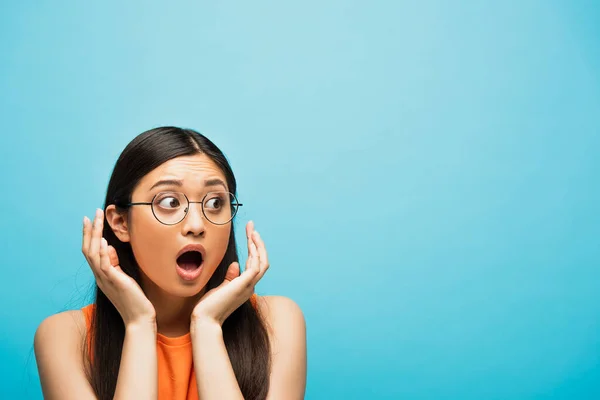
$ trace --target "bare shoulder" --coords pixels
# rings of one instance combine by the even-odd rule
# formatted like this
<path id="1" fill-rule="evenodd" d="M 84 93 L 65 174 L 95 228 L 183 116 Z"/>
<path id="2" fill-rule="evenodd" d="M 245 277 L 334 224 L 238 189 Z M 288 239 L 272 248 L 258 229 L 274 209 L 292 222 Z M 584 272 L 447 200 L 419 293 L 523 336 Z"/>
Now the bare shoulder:
<path id="1" fill-rule="evenodd" d="M 275 348 L 291 344 L 298 341 L 304 341 L 306 333 L 306 324 L 304 315 L 298 304 L 293 300 L 284 296 L 258 296 L 258 308 L 267 326 L 272 344 Z"/>
<path id="2" fill-rule="evenodd" d="M 51 315 L 46 318 L 40 323 L 40 327 L 47 326 L 59 327 L 62 326 L 68 326 L 71 328 L 76 328 L 85 330 L 85 318 L 81 310 L 68 310 Z"/>
<path id="3" fill-rule="evenodd" d="M 45 345 L 56 345 L 62 343 L 72 343 L 74 339 L 78 339 L 83 340 L 86 333 L 85 319 L 81 310 L 71 310 L 58 313 L 50 316 L 44 319 L 37 328 L 34 338 L 34 346 L 37 354 L 37 350 L 44 351 Z"/>
<path id="4" fill-rule="evenodd" d="M 298 304 L 291 299 L 283 296 L 260 296 L 258 303 L 259 312 L 266 324 L 271 348 L 272 365 L 270 379 L 270 385 L 267 400 L 284 398 L 289 399 L 304 399 L 307 371 L 307 353 L 306 324 L 304 315 Z"/>
<path id="5" fill-rule="evenodd" d="M 63 399 L 78 398 L 91 398 L 93 393 L 85 376 L 83 358 L 83 346 L 85 342 L 86 327 L 84 315 L 80 310 L 71 310 L 52 315 L 44 319 L 37 328 L 34 338 L 34 350 L 44 398 L 59 398 Z"/>
<path id="6" fill-rule="evenodd" d="M 293 300 L 284 296 L 258 296 L 258 310 L 269 325 L 287 323 L 304 324 L 304 315 L 298 304 Z"/>
<path id="7" fill-rule="evenodd" d="M 64 342 L 69 343 L 76 339 L 83 340 L 86 332 L 85 318 L 81 310 L 69 310 L 52 315 L 44 319 L 37 328 L 34 338 L 34 344 L 35 348 L 43 351 L 43 347 L 48 344 L 55 345 Z"/>

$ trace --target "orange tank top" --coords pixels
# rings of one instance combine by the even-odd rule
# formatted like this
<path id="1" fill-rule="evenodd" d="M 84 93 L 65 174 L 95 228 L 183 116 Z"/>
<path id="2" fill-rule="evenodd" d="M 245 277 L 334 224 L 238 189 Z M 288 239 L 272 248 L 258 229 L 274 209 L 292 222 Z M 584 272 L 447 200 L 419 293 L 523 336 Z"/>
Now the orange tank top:
<path id="1" fill-rule="evenodd" d="M 190 333 L 184 335 L 179 337 L 168 337 L 158 333 L 157 338 L 158 393 L 158 400 L 198 400 L 198 395 L 195 375 L 193 365 L 192 343 Z M 89 304 L 81 309 L 85 317 L 86 326 L 89 333 L 91 325 L 91 320 L 95 305 Z M 253 294 L 250 299 L 253 306 L 257 309 L 257 295 Z M 91 349 L 91 344 L 88 340 L 88 349 Z"/>

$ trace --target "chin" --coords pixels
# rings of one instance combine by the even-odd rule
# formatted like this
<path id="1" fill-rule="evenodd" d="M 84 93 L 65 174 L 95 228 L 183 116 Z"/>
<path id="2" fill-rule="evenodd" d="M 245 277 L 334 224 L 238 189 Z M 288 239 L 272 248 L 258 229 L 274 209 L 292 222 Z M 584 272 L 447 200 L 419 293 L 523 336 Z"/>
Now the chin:
<path id="1" fill-rule="evenodd" d="M 187 285 L 179 283 L 174 285 L 170 285 L 167 287 L 159 286 L 162 291 L 166 294 L 176 297 L 185 298 L 190 298 L 195 296 L 199 294 L 203 290 L 206 285 Z"/>
<path id="2" fill-rule="evenodd" d="M 208 283 L 208 279 L 204 280 L 202 276 L 192 281 L 186 281 L 181 279 L 177 274 L 166 276 L 157 276 L 156 279 L 153 279 L 145 273 L 143 273 L 145 279 L 142 279 L 167 295 L 184 298 L 193 297 L 202 291 Z"/>

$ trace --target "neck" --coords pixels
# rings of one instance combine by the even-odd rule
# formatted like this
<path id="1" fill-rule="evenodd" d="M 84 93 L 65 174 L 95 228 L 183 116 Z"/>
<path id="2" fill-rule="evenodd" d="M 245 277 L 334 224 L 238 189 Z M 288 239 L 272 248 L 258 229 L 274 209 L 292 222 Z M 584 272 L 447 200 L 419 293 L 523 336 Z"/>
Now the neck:
<path id="1" fill-rule="evenodd" d="M 168 337 L 180 337 L 190 332 L 191 313 L 199 300 L 204 294 L 206 289 L 202 289 L 198 294 L 190 297 L 183 297 L 175 296 L 166 292 L 157 286 L 152 282 L 142 273 L 143 288 L 146 295 L 155 308 L 157 329 L 158 333 Z"/>

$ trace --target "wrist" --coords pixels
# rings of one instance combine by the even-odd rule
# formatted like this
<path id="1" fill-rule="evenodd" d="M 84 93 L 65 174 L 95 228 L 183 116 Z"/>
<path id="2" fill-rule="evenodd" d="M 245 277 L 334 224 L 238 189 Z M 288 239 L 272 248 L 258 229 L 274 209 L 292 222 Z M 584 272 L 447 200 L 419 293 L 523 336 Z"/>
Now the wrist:
<path id="1" fill-rule="evenodd" d="M 190 331 L 191 335 L 203 334 L 213 334 L 222 335 L 222 326 L 216 321 L 208 318 L 192 317 L 190 325 Z"/>
<path id="2" fill-rule="evenodd" d="M 125 332 L 153 332 L 155 335 L 157 332 L 157 327 L 156 320 L 149 319 L 149 320 L 132 321 L 125 324 Z"/>

